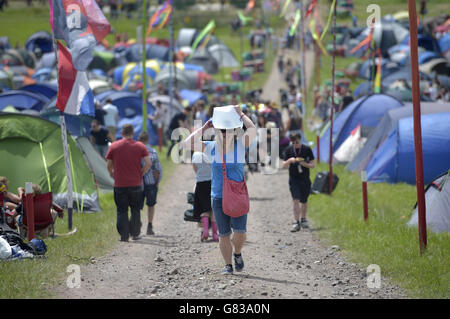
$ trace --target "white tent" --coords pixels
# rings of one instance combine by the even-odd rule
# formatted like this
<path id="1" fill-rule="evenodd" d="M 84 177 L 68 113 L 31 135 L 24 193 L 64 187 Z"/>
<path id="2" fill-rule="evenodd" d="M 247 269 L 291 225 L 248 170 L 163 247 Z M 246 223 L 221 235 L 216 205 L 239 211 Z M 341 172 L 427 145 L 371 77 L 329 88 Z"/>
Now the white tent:
<path id="1" fill-rule="evenodd" d="M 427 187 L 425 195 L 426 209 L 426 220 L 427 226 L 434 232 L 450 232 L 450 170 L 437 178 L 431 183 Z M 409 226 L 417 226 L 418 222 L 418 209 L 415 207 L 412 217 L 408 223 Z"/>

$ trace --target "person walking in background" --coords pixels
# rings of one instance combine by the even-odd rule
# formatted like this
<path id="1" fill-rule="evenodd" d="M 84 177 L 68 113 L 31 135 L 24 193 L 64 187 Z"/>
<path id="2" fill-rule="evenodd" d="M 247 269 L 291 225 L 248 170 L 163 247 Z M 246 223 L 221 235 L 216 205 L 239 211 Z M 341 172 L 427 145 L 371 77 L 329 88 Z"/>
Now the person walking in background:
<path id="1" fill-rule="evenodd" d="M 300 230 L 300 227 L 308 230 L 309 226 L 306 218 L 307 210 L 307 201 L 310 194 L 311 186 L 310 174 L 309 170 L 314 168 L 314 156 L 311 148 L 301 143 L 301 136 L 300 132 L 294 132 L 290 137 L 292 144 L 285 151 L 283 155 L 284 161 L 282 165 L 283 168 L 289 168 L 289 185 L 291 194 L 293 201 L 293 211 L 294 221 L 292 227 L 291 232 L 296 232 Z"/>
<path id="2" fill-rule="evenodd" d="M 95 109 L 95 114 L 94 118 L 102 125 L 104 126 L 105 124 L 104 116 L 106 115 L 106 112 L 103 108 L 101 104 L 97 99 L 94 103 Z"/>
<path id="3" fill-rule="evenodd" d="M 242 111 L 240 106 L 215 107 L 212 121 L 207 122 L 203 127 L 196 130 L 187 138 L 182 142 L 180 146 L 186 149 L 193 150 L 195 145 L 202 145 L 202 150 L 210 159 L 212 167 L 211 193 L 213 213 L 219 230 L 219 245 L 221 253 L 226 265 L 222 270 L 222 275 L 233 274 L 232 259 L 234 255 L 235 271 L 242 271 L 244 267 L 244 263 L 241 251 L 246 238 L 247 220 L 247 215 L 246 213 L 238 217 L 232 217 L 226 214 L 223 209 L 223 188 L 223 174 L 225 173 L 228 179 L 241 184 L 244 180 L 245 153 L 256 136 L 256 128 L 252 121 Z M 216 130 L 215 141 L 205 142 L 199 140 L 205 131 L 214 127 Z M 242 127 L 244 124 L 247 129 L 246 138 L 244 138 Z M 236 127 L 240 129 L 238 132 L 235 131 Z M 230 238 L 233 232 L 233 239 Z"/>
<path id="4" fill-rule="evenodd" d="M 141 226 L 140 211 L 140 204 L 142 200 L 143 192 L 143 177 L 148 171 L 152 164 L 150 159 L 150 155 L 145 145 L 140 142 L 133 140 L 134 134 L 134 130 L 132 124 L 125 124 L 122 128 L 122 139 L 112 143 L 106 155 L 108 171 L 114 180 L 114 199 L 117 209 L 117 221 L 116 226 L 122 241 L 127 242 L 131 236 L 133 240 L 139 240 Z M 131 217 L 129 220 L 128 211 L 129 207 L 131 211 Z M 142 158 L 145 163 L 143 168 L 141 164 Z"/>
<path id="5" fill-rule="evenodd" d="M 156 150 L 152 148 L 148 145 L 149 141 L 149 136 L 147 132 L 141 132 L 138 139 L 145 145 L 150 155 L 151 167 L 149 171 L 143 176 L 143 196 L 141 205 L 141 209 L 143 209 L 145 203 L 148 207 L 147 212 L 148 218 L 148 222 L 146 234 L 149 235 L 154 235 L 153 226 L 153 221 L 155 213 L 155 208 L 159 183 L 162 177 L 162 167 L 157 154 Z M 145 161 L 143 161 L 142 166 L 145 166 Z"/>
<path id="6" fill-rule="evenodd" d="M 192 109 L 189 105 L 183 109 L 183 111 L 177 114 L 172 118 L 168 128 L 168 137 L 171 142 L 171 144 L 169 147 L 167 154 L 167 158 L 169 158 L 173 147 L 175 146 L 178 141 L 174 140 L 171 139 L 172 132 L 178 128 L 187 128 L 189 129 L 188 121 L 188 117 L 191 117 L 192 115 L 191 113 Z"/>
<path id="7" fill-rule="evenodd" d="M 90 136 L 91 142 L 96 150 L 97 150 L 104 159 L 108 150 L 108 145 L 110 141 L 109 135 L 110 136 L 109 132 L 106 128 L 101 125 L 97 119 L 93 119 L 91 123 L 91 127 Z"/>
<path id="8" fill-rule="evenodd" d="M 201 217 L 201 224 L 203 227 L 203 231 L 201 237 L 201 241 L 206 241 L 209 236 L 209 222 L 211 218 L 212 235 L 213 241 L 219 241 L 217 224 L 212 213 L 211 202 L 211 164 L 205 153 L 201 152 L 194 152 L 192 159 L 193 169 L 196 175 L 196 185 L 194 195 L 194 215 Z"/>
<path id="9" fill-rule="evenodd" d="M 109 132 L 109 138 L 112 143 L 116 140 L 116 134 L 118 126 L 119 119 L 118 114 L 118 109 L 114 104 L 113 106 L 112 101 L 109 97 L 106 101 L 106 103 L 103 107 L 103 109 L 106 113 L 104 116 L 105 126 L 106 128 Z"/>

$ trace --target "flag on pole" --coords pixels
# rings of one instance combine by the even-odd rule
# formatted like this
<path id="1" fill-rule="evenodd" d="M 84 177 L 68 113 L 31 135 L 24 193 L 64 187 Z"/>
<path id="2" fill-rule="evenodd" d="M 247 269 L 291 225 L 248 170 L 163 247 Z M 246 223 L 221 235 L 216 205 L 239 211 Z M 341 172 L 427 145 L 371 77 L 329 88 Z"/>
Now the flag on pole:
<path id="1" fill-rule="evenodd" d="M 316 42 L 318 46 L 321 50 L 323 54 L 327 56 L 329 55 L 323 44 L 319 35 L 319 33 L 316 26 L 316 19 L 314 18 L 313 17 L 310 21 L 310 28 L 311 34 L 313 38 Z"/>
<path id="2" fill-rule="evenodd" d="M 247 13 L 252 10 L 255 6 L 255 0 L 249 0 L 247 4 L 245 9 L 245 13 Z"/>
<path id="3" fill-rule="evenodd" d="M 359 49 L 367 45 L 366 49 L 365 47 L 365 51 L 369 48 L 371 41 L 372 43 L 373 37 L 373 33 L 374 29 L 373 24 L 370 29 L 370 31 L 366 38 L 361 41 L 358 45 L 353 48 L 350 52 L 352 54 L 358 50 Z"/>
<path id="4" fill-rule="evenodd" d="M 311 4 L 309 6 L 305 15 L 305 19 L 312 13 L 317 3 L 317 0 L 312 0 Z"/>
<path id="5" fill-rule="evenodd" d="M 380 49 L 378 48 L 377 52 L 378 54 L 378 59 L 377 70 L 374 83 L 374 93 L 381 93 L 381 70 L 382 58 Z"/>
<path id="6" fill-rule="evenodd" d="M 112 28 L 95 1 L 91 0 L 50 0 L 50 23 L 54 35 L 56 39 L 65 40 L 73 58 L 73 64 L 75 68 L 80 71 L 86 71 L 93 58 L 92 53 L 92 48 L 99 42 L 101 42 L 109 33 Z"/>
<path id="7" fill-rule="evenodd" d="M 294 35 L 296 31 L 301 18 L 301 14 L 300 9 L 297 9 L 293 25 L 291 26 L 289 34 L 290 36 L 294 36 Z"/>
<path id="8" fill-rule="evenodd" d="M 289 5 L 291 1 L 292 0 L 286 0 L 284 5 L 282 9 L 282 12 L 280 14 L 280 18 L 284 16 L 286 12 L 287 8 Z"/>
<path id="9" fill-rule="evenodd" d="M 76 70 L 73 64 L 71 55 L 69 51 L 65 46 L 58 42 L 58 82 L 57 107 L 60 111 L 69 114 L 77 115 L 82 114 L 93 116 L 95 115 L 94 100 L 94 96 L 88 82 L 86 72 Z"/>
<path id="10" fill-rule="evenodd" d="M 327 32 L 330 25 L 332 16 L 333 16 L 334 8 L 336 4 L 336 0 L 333 0 L 333 2 L 331 6 L 328 18 L 327 23 L 321 35 L 321 38 L 319 39 L 323 40 L 324 37 Z"/>
<path id="11" fill-rule="evenodd" d="M 146 33 L 146 37 L 150 34 L 153 28 L 158 29 L 160 29 L 164 27 L 169 21 L 170 16 L 172 13 L 173 9 L 172 4 L 172 0 L 166 0 L 160 9 L 154 13 L 154 14 L 150 20 Z"/>
<path id="12" fill-rule="evenodd" d="M 213 32 L 213 31 L 215 27 L 215 21 L 213 20 L 211 20 L 208 24 L 201 32 L 194 41 L 193 45 L 192 46 L 192 52 L 190 57 L 192 57 L 196 50 L 199 44 L 209 33 Z"/>
<path id="13" fill-rule="evenodd" d="M 237 12 L 239 18 L 241 22 L 241 25 L 244 26 L 246 25 L 248 21 L 252 21 L 254 19 L 250 17 L 247 17 L 240 11 Z"/>

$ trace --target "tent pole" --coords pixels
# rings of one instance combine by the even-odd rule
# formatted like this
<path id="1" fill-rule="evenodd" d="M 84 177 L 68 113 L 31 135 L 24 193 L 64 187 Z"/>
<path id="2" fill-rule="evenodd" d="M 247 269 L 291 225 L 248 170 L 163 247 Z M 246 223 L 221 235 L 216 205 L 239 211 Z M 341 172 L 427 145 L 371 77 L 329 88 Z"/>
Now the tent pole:
<path id="1" fill-rule="evenodd" d="M 332 193 L 333 177 L 333 167 L 332 163 L 333 157 L 333 117 L 334 113 L 335 81 L 335 70 L 336 48 L 336 27 L 337 7 L 337 3 L 334 7 L 333 18 L 333 45 L 332 68 L 332 86 L 331 99 L 330 122 L 329 145 L 329 195 L 333 194 Z"/>
<path id="2" fill-rule="evenodd" d="M 422 254 L 427 245 L 426 216 L 426 211 L 424 187 L 424 171 L 422 145 L 421 124 L 420 97 L 420 83 L 418 65 L 418 46 L 417 23 L 417 16 L 415 0 L 408 0 L 410 34 L 410 50 L 411 64 L 412 86 L 413 112 L 414 134 L 416 182 L 417 196 L 418 218 L 419 236 L 420 254 Z"/>
<path id="3" fill-rule="evenodd" d="M 67 194 L 68 198 L 67 202 L 68 220 L 68 230 L 71 231 L 73 225 L 72 221 L 73 207 L 73 199 L 72 182 L 72 178 L 70 164 L 67 142 L 67 133 L 65 120 L 64 113 L 60 111 L 60 124 L 62 140 L 64 155 L 66 172 L 67 180 Z M 58 49 L 52 26 L 52 35 L 53 45 L 55 56 L 55 58 L 57 69 L 59 64 Z M 57 71 L 57 83 L 59 76 Z"/>

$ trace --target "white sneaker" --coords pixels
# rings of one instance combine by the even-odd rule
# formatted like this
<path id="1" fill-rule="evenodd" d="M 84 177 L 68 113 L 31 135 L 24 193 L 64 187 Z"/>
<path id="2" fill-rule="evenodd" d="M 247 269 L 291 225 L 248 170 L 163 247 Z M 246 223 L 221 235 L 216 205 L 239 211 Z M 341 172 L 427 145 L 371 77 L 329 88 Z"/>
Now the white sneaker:
<path id="1" fill-rule="evenodd" d="M 300 231 L 300 224 L 297 220 L 296 222 L 293 222 L 291 232 L 296 232 Z"/>

